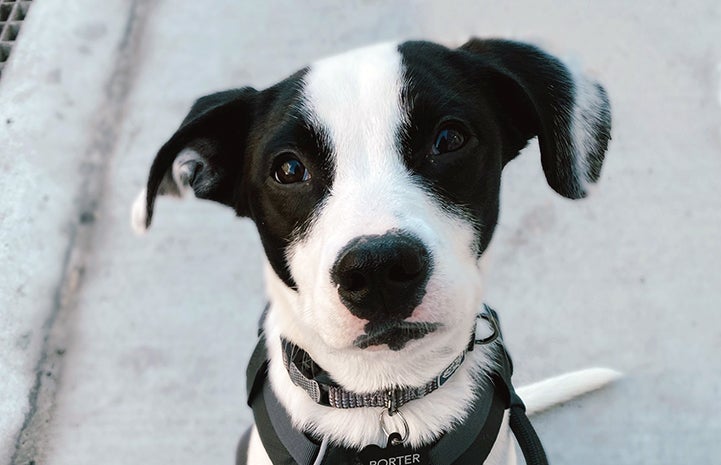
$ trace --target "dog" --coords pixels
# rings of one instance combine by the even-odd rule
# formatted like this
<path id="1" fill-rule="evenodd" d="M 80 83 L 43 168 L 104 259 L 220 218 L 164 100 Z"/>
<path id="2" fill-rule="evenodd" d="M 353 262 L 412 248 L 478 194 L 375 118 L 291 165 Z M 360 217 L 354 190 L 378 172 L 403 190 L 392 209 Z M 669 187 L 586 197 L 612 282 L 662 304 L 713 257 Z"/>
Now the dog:
<path id="1" fill-rule="evenodd" d="M 476 344 L 477 332 L 497 332 L 495 316 L 483 311 L 483 269 L 497 220 L 502 169 L 536 136 L 548 185 L 565 198 L 582 199 L 599 178 L 611 130 L 610 103 L 602 86 L 534 45 L 498 39 L 472 39 L 456 49 L 421 41 L 372 45 L 318 61 L 263 91 L 248 87 L 216 93 L 198 99 L 174 135 L 161 147 L 150 169 L 147 185 L 132 206 L 132 223 L 140 233 L 150 226 L 157 196 L 182 196 L 188 193 L 226 205 L 256 224 L 266 258 L 265 274 L 269 304 L 263 320 L 259 369 L 249 371 L 251 397 L 261 398 L 275 428 L 278 415 L 287 417 L 286 427 L 320 448 L 306 463 L 343 463 L 322 457 L 333 447 L 360 454 L 356 461 L 378 465 L 430 462 L 419 453 L 475 419 L 475 405 L 494 393 L 491 380 L 505 359 L 501 339 Z M 531 413 L 604 385 L 618 376 L 610 369 L 592 369 L 548 380 L 517 391 Z M 516 462 L 507 394 L 486 452 L 467 463 L 511 464 Z M 270 464 L 277 439 L 263 436 L 256 411 L 256 424 L 249 432 L 237 463 Z M 401 406 L 393 391 L 410 396 Z M 433 379 L 436 387 L 418 391 Z M 382 454 L 398 446 L 398 455 Z M 360 457 L 369 450 L 379 458 Z"/>

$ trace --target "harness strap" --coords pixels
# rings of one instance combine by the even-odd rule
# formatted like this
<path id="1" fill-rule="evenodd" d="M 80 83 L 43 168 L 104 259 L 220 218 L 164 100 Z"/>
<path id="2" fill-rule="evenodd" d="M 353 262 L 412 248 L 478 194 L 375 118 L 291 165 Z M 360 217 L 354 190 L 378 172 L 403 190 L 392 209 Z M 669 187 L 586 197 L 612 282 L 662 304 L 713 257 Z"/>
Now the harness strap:
<path id="1" fill-rule="evenodd" d="M 513 365 L 512 360 L 504 345 L 502 345 L 502 359 L 499 365 L 500 376 L 510 397 L 510 408 L 509 423 L 512 431 L 521 450 L 527 465 L 548 465 L 548 461 L 542 444 L 536 432 L 526 414 L 526 408 L 521 398 L 516 393 L 511 381 L 511 377 L 513 372 Z M 495 311 L 487 307 L 490 313 L 497 322 L 499 317 Z M 502 339 L 502 332 L 500 336 Z"/>
<path id="2" fill-rule="evenodd" d="M 477 465 L 485 460 L 490 453 L 501 426 L 504 412 L 508 405 L 507 391 L 503 390 L 503 383 L 498 377 L 494 375 L 491 383 L 486 384 L 483 390 L 478 392 L 478 397 L 493 393 L 491 403 L 484 403 L 474 402 L 472 410 L 465 421 L 462 428 L 455 428 L 442 436 L 430 452 L 431 464 L 449 463 L 455 465 Z"/>
<path id="3" fill-rule="evenodd" d="M 510 382 L 513 369 L 510 357 L 502 343 L 497 345 L 499 349 L 498 371 L 492 376 L 491 380 L 476 388 L 478 398 L 484 398 L 489 392 L 493 393 L 491 402 L 475 402 L 462 428 L 455 428 L 441 437 L 429 452 L 432 464 L 475 465 L 486 459 L 498 434 L 505 409 L 510 407 L 510 425 L 528 465 L 549 465 L 541 443 L 525 413 L 525 406 Z M 258 342 L 251 357 L 246 373 L 247 379 L 248 405 L 252 408 L 257 429 L 267 453 L 275 465 L 296 465 L 352 463 L 357 452 L 338 447 L 331 447 L 323 457 L 318 457 L 321 446 L 311 438 L 294 428 L 288 413 L 278 400 L 267 381 L 267 371 L 268 361 L 266 343 L 261 325 Z M 239 445 L 237 465 L 243 464 L 242 458 L 247 457 L 247 433 Z M 489 312 L 497 322 L 497 314 L 489 308 Z"/>
<path id="4" fill-rule="evenodd" d="M 265 336 L 262 327 L 268 311 L 268 306 L 266 306 L 259 321 L 258 340 L 250 359 L 246 371 L 247 402 L 253 412 L 256 427 L 265 449 L 275 465 L 287 465 L 312 464 L 320 449 L 319 445 L 309 439 L 306 435 L 292 427 L 291 419 L 275 395 L 267 382 L 268 360 Z M 246 461 L 240 461 L 244 456 L 247 462 L 248 433 L 241 438 L 236 456 L 237 465 L 245 465 Z"/>
<path id="5" fill-rule="evenodd" d="M 493 392 L 492 403 L 475 402 L 463 428 L 455 428 L 444 435 L 428 452 L 432 464 L 475 465 L 482 463 L 488 456 L 500 429 L 504 412 L 508 405 L 508 398 L 501 379 L 496 376 L 477 393 L 480 397 Z M 253 409 L 256 425 L 267 453 L 275 465 L 310 465 L 316 463 L 320 449 L 320 445 L 304 434 L 292 427 L 292 423 L 288 413 L 278 400 L 269 384 L 265 383 L 251 405 Z M 326 465 L 353 464 L 357 451 L 335 446 L 329 449 L 320 463 Z M 239 458 L 237 465 L 246 465 Z"/>
<path id="6" fill-rule="evenodd" d="M 238 443 L 236 450 L 236 465 L 248 465 L 248 453 L 250 437 L 252 432 L 252 427 L 246 430 L 241 437 Z"/>
<path id="7" fill-rule="evenodd" d="M 268 420 L 263 427 L 269 431 L 261 435 L 263 444 L 270 457 L 274 458 L 273 463 L 281 465 L 313 464 L 321 447 L 311 440 L 302 432 L 293 427 L 290 417 L 273 392 L 269 383 L 265 383 L 262 392 L 263 404 L 265 411 L 261 418 L 265 416 Z M 268 450 L 265 439 L 269 434 L 275 437 L 277 441 L 270 441 L 272 450 Z M 278 456 L 286 458 L 281 462 L 276 461 Z"/>

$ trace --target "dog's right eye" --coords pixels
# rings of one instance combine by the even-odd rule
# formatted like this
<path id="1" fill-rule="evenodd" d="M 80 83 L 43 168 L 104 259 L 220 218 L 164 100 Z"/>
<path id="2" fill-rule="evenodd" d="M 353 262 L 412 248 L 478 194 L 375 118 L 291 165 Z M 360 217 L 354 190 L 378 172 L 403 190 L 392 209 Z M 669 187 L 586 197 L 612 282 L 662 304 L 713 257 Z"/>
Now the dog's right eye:
<path id="1" fill-rule="evenodd" d="M 436 155 L 451 152 L 458 150 L 464 146 L 467 140 L 467 137 L 464 129 L 459 124 L 451 122 L 444 125 L 441 128 L 436 134 L 434 143 L 431 149 L 431 154 Z"/>
<path id="2" fill-rule="evenodd" d="M 273 176 L 276 182 L 283 184 L 289 184 L 310 181 L 311 176 L 306 167 L 296 158 L 295 154 L 289 152 L 278 157 L 279 162 L 276 163 L 273 170 Z"/>

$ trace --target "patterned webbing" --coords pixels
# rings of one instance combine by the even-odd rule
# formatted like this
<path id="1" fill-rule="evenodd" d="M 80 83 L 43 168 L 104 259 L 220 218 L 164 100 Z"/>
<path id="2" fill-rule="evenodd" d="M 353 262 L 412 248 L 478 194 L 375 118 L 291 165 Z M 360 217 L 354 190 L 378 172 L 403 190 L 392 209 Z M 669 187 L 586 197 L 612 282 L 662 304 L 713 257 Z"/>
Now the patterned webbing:
<path id="1" fill-rule="evenodd" d="M 293 383 L 305 390 L 308 395 L 317 403 L 327 406 L 344 409 L 362 407 L 385 407 L 393 412 L 409 401 L 423 397 L 439 388 L 454 374 L 464 361 L 466 352 L 461 353 L 445 370 L 435 378 L 424 385 L 419 387 L 401 387 L 390 390 L 385 390 L 368 393 L 359 393 L 348 391 L 337 385 L 319 382 L 315 378 L 314 373 L 324 373 L 322 369 L 315 363 L 305 351 L 286 339 L 281 339 L 284 364 Z M 308 375 L 304 374 L 303 368 Z"/>

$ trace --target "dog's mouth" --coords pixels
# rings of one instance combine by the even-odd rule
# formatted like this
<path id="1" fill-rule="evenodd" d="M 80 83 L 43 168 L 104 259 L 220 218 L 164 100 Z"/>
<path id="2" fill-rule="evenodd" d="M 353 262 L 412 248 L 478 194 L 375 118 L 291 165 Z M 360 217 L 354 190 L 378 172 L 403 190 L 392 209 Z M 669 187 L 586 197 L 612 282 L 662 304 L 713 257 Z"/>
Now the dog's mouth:
<path id="1" fill-rule="evenodd" d="M 428 334 L 437 330 L 442 325 L 439 323 L 396 321 L 389 322 L 370 322 L 365 325 L 365 333 L 354 340 L 354 345 L 362 350 L 372 346 L 387 344 L 390 349 L 396 351 L 401 350 L 409 341 L 423 338 Z"/>

